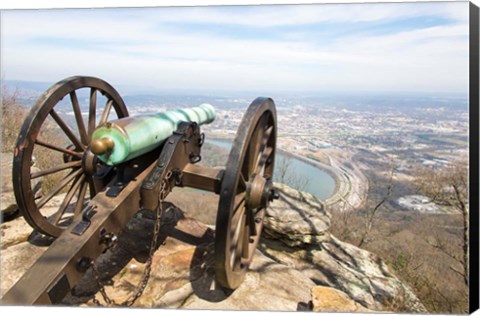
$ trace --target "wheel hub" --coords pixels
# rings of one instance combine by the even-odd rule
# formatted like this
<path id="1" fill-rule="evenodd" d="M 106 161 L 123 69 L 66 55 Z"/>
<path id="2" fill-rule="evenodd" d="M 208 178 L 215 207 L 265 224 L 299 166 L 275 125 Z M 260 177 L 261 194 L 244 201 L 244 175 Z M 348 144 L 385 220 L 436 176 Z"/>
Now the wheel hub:
<path id="1" fill-rule="evenodd" d="M 94 175 L 96 173 L 97 167 L 98 159 L 96 155 L 92 153 L 90 149 L 87 149 L 84 154 L 82 160 L 82 167 L 86 174 L 90 176 Z"/>
<path id="2" fill-rule="evenodd" d="M 271 199 L 273 183 L 270 179 L 265 179 L 262 175 L 256 174 L 251 177 L 251 181 L 247 182 L 246 199 L 246 204 L 248 208 L 252 209 L 263 208 L 267 207 L 269 202 Z"/>

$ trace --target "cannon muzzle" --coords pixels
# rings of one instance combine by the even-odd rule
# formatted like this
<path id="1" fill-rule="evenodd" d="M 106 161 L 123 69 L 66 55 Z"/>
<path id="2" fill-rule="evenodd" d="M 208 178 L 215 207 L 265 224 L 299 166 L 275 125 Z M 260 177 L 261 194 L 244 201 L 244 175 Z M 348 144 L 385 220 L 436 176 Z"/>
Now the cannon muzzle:
<path id="1" fill-rule="evenodd" d="M 103 137 L 105 138 L 97 139 L 93 140 L 90 145 L 90 150 L 96 155 L 103 155 L 108 153 L 112 151 L 115 145 L 112 139 L 111 139 L 107 137 Z"/>
<path id="2" fill-rule="evenodd" d="M 92 136 L 92 140 L 89 147 L 91 151 L 99 157 L 102 161 L 108 165 L 116 165 L 137 157 L 154 149 L 161 145 L 177 129 L 179 122 L 195 122 L 200 125 L 211 123 L 216 117 L 215 109 L 209 104 L 203 104 L 197 107 L 163 112 L 150 115 L 143 115 L 132 117 L 128 117 L 107 122 L 95 129 Z"/>

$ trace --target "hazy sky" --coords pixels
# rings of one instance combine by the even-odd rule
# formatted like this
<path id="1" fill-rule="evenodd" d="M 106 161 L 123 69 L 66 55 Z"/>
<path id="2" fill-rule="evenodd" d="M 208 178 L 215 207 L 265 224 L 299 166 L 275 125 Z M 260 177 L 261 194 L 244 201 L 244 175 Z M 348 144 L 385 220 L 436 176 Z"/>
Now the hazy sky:
<path id="1" fill-rule="evenodd" d="M 157 87 L 162 90 L 175 89 L 216 90 L 361 91 L 467 92 L 468 85 L 468 2 L 444 3 L 392 3 L 299 5 L 117 9 L 45 10 L 3 11 L 1 17 L 1 74 L 3 79 L 54 82 L 69 76 L 78 74 L 96 76 L 115 84 Z"/>

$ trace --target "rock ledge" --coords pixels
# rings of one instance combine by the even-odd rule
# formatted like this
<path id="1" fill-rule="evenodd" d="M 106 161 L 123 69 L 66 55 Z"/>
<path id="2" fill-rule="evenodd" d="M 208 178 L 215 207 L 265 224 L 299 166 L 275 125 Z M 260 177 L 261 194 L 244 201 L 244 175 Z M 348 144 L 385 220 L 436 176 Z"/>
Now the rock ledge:
<path id="1" fill-rule="evenodd" d="M 154 255 L 151 276 L 144 293 L 134 305 L 140 307 L 240 310 L 291 311 L 301 310 L 357 312 L 374 311 L 389 311 L 395 306 L 395 311 L 426 312 L 423 306 L 410 289 L 398 280 L 379 257 L 369 252 L 338 240 L 329 233 L 330 216 L 324 209 L 322 203 L 309 194 L 299 192 L 283 185 L 277 185 L 280 192 L 280 199 L 273 203 L 267 212 L 264 224 L 265 232 L 245 280 L 235 292 L 226 292 L 214 285 L 214 231 L 206 225 L 189 217 L 172 204 L 164 203 L 166 208 L 163 213 L 159 247 Z M 96 263 L 102 282 L 113 281 L 113 285 L 105 287 L 107 292 L 117 303 L 125 300 L 139 282 L 148 252 L 154 224 L 154 215 L 146 211 L 139 211 L 132 219 L 119 237 L 118 245 L 98 258 Z M 32 245 L 30 235 L 32 231 L 22 218 L 0 224 L 2 237 L 1 260 L 1 296 L 7 291 L 47 248 Z M 98 285 L 90 269 L 65 299 L 62 304 L 88 306 L 93 304 L 92 297 L 102 301 Z"/>

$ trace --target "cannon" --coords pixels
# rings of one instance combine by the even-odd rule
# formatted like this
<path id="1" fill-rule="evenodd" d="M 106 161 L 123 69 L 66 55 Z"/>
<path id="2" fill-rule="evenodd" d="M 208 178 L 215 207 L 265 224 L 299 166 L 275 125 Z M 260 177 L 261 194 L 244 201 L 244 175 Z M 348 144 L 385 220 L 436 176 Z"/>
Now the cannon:
<path id="1" fill-rule="evenodd" d="M 203 104 L 197 107 L 148 115 L 129 116 L 127 108 L 119 93 L 107 82 L 94 77 L 74 76 L 56 83 L 43 94 L 32 108 L 21 129 L 14 152 L 13 175 L 13 186 L 19 208 L 26 221 L 38 232 L 54 239 L 46 251 L 9 291 L 2 297 L 2 304 L 9 305 L 58 304 L 89 268 L 95 269 L 94 259 L 114 245 L 118 235 L 137 211 L 145 209 L 156 213 L 156 222 L 144 279 L 148 278 L 151 261 L 160 227 L 162 203 L 174 187 L 189 187 L 208 191 L 219 195 L 215 232 L 215 281 L 222 288 L 234 290 L 241 284 L 252 260 L 261 234 L 265 210 L 271 201 L 277 197 L 272 184 L 275 156 L 277 130 L 275 105 L 272 99 L 259 97 L 250 104 L 240 123 L 225 168 L 210 168 L 197 164 L 201 159 L 201 150 L 206 135 L 200 131 L 201 125 L 211 123 L 215 118 L 215 110 L 211 105 Z M 125 305 L 131 305 L 141 294 L 146 284 L 144 280 Z"/>

